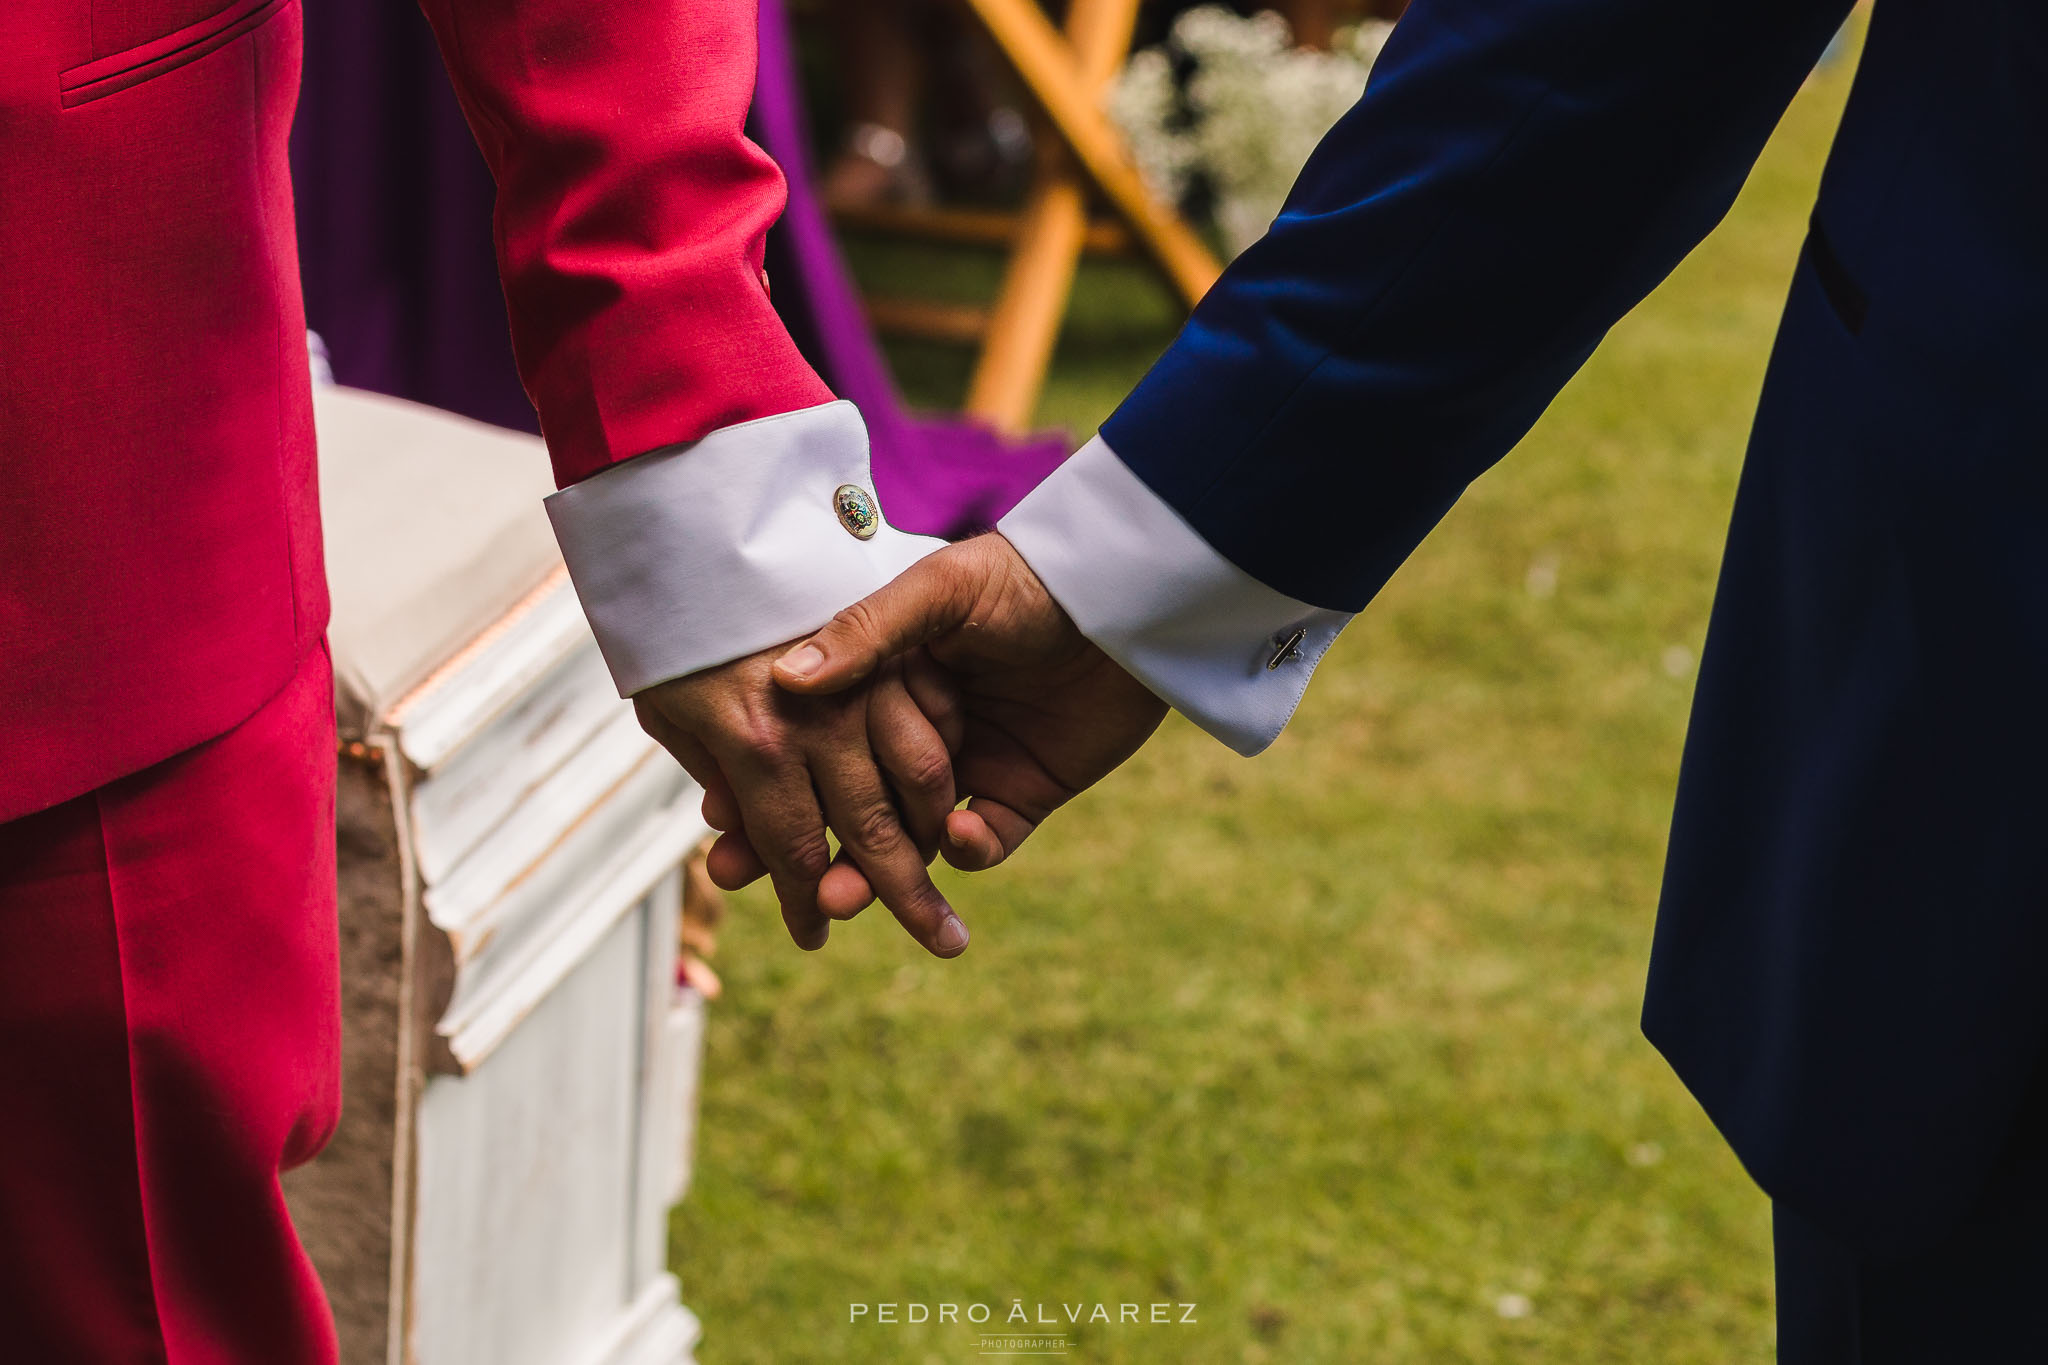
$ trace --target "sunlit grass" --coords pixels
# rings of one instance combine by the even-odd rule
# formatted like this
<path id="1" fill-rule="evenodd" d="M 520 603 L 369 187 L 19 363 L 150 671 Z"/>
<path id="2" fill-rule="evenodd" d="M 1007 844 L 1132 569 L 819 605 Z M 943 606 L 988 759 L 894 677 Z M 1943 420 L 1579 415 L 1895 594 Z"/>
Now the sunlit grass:
<path id="1" fill-rule="evenodd" d="M 1476 486 L 1327 661 L 1296 723 L 1267 757 L 1243 762 L 1177 719 L 1125 770 L 1050 824 L 1010 870 L 946 883 L 977 933 L 958 963 L 925 959 L 879 910 L 840 930 L 817 957 L 791 948 L 765 896 L 742 897 L 720 961 L 729 993 L 713 1010 L 696 1184 L 674 1227 L 684 1297 L 706 1320 L 706 1363 L 977 1359 L 973 1326 L 849 1324 L 849 1304 L 969 1303 L 1041 1305 L 1196 1302 L 1196 1326 L 1065 1325 L 1077 1360 L 1113 1362 L 1762 1362 L 1771 1356 L 1768 1207 L 1636 1026 L 1681 735 L 1733 489 L 1764 362 L 1848 71 L 1820 75 L 1787 118 L 1728 223 L 1616 332 L 1517 452 Z M 1044 417 L 1084 437 L 1170 337 L 1174 313 L 1145 275 L 1113 264 L 1089 267 L 1043 406 Z M 857 258 L 884 286 L 986 288 L 994 267 L 868 246 Z M 957 402 L 967 360 L 935 348 L 897 353 L 913 398 Z"/>

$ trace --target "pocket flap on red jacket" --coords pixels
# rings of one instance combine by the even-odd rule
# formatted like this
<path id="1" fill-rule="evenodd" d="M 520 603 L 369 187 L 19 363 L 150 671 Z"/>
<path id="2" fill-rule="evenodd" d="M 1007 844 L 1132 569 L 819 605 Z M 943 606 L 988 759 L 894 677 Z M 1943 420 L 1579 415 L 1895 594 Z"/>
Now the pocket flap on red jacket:
<path id="1" fill-rule="evenodd" d="M 296 0 L 238 0 L 223 11 L 164 36 L 60 72 L 59 83 L 62 107 L 69 108 L 117 93 L 203 57 L 261 25 L 277 11 Z"/>

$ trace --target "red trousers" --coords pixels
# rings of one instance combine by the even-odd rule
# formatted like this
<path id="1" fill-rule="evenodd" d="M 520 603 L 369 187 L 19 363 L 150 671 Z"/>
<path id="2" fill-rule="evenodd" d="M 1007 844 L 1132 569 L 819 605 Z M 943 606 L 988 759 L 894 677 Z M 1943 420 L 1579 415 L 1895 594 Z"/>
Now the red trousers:
<path id="1" fill-rule="evenodd" d="M 339 1116 L 339 1028 L 334 829 L 334 731 L 331 665 L 316 649 L 281 693 L 229 733 L 56 807 L 0 826 L 0 1358 L 44 1365 L 328 1365 L 337 1355 L 326 1300 L 285 1211 L 278 1174 L 319 1150 Z"/>

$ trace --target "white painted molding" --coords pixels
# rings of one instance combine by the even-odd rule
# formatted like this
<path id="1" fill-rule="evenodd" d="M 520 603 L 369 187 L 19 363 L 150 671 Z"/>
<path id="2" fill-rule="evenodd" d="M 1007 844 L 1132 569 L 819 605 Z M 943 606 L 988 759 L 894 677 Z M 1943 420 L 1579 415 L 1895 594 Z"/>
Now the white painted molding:
<path id="1" fill-rule="evenodd" d="M 707 832 L 695 807 L 702 792 L 639 727 L 612 685 L 539 507 L 548 476 L 539 442 L 392 400 L 328 388 L 319 406 L 335 612 L 332 632 L 344 750 L 346 940 L 354 962 L 349 1026 L 374 1043 L 350 1074 L 344 1138 L 285 1183 L 335 1302 L 350 1365 L 691 1365 L 699 1328 L 666 1268 L 667 1208 L 683 1179 L 702 1028 L 700 1001 L 677 997 L 675 960 L 683 859 Z"/>
<path id="2" fill-rule="evenodd" d="M 586 894 L 566 899 L 526 939 L 521 952 L 472 985 L 466 977 L 438 1027 L 464 1074 L 474 1070 L 580 962 L 622 916 L 639 905 L 661 879 L 671 874 L 708 830 L 694 806 L 692 787 L 663 809 L 601 863 L 589 867 Z"/>
<path id="3" fill-rule="evenodd" d="M 692 1351 L 702 1335 L 697 1317 L 679 1301 L 679 1284 L 673 1275 L 664 1273 L 645 1286 L 633 1304 L 623 1313 L 612 1332 L 572 1365 L 692 1365 Z"/>
<path id="4" fill-rule="evenodd" d="M 544 781 L 607 724 L 616 723 L 631 710 L 613 694 L 608 674 L 594 644 L 587 641 L 543 674 L 486 727 L 419 774 L 410 791 L 410 824 L 422 879 L 428 884 L 439 884 Z"/>
<path id="5" fill-rule="evenodd" d="M 678 788 L 690 779 L 641 729 L 629 708 L 615 712 L 587 742 L 532 787 L 524 800 L 437 884 L 427 883 L 423 901 L 434 923 L 457 939 L 475 939 L 484 917 L 506 918 L 499 908 L 531 882 L 537 869 L 602 809 L 616 807 L 616 794 L 644 770 L 656 769 Z M 458 945 L 459 960 L 467 959 L 477 944 Z M 665 804 L 671 794 L 662 793 L 655 804 Z"/>
<path id="6" fill-rule="evenodd" d="M 538 679 L 579 649 L 596 647 L 566 574 L 559 567 L 522 601 L 389 709 L 384 722 L 399 732 L 405 757 L 418 769 L 429 772 L 443 765 L 456 750 L 475 737 Z M 604 691 L 615 704 L 619 700 L 606 682 Z"/>

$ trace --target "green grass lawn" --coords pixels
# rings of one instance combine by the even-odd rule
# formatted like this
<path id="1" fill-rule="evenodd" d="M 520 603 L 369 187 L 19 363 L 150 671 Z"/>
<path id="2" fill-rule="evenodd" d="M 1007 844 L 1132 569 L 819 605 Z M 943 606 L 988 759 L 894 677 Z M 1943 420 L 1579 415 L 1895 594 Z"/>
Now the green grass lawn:
<path id="1" fill-rule="evenodd" d="M 1636 1026 L 1682 733 L 1729 507 L 1769 344 L 1848 75 L 1846 64 L 1819 75 L 1785 121 L 1729 220 L 1605 345 L 1511 458 L 1479 483 L 1332 653 L 1294 724 L 1267 756 L 1245 762 L 1174 717 L 1145 753 L 1050 824 L 1007 870 L 943 882 L 977 934 L 961 961 L 930 961 L 877 908 L 810 957 L 791 947 L 765 894 L 741 896 L 719 963 L 729 990 L 712 1011 L 695 1188 L 673 1224 L 674 1264 L 706 1326 L 705 1363 L 978 1360 L 976 1326 L 849 1324 L 850 1304 L 990 1304 L 999 1328 L 1011 1306 L 1196 1303 L 1195 1325 L 1061 1325 L 1088 1362 L 1762 1362 L 1772 1355 L 1768 1206 Z M 1176 316 L 1146 276 L 1116 264 L 1085 271 L 1042 415 L 1086 436 L 1169 338 Z M 870 246 L 856 257 L 871 280 L 985 289 L 990 265 Z M 968 361 L 944 350 L 903 349 L 897 358 L 914 399 L 956 403 Z"/>

